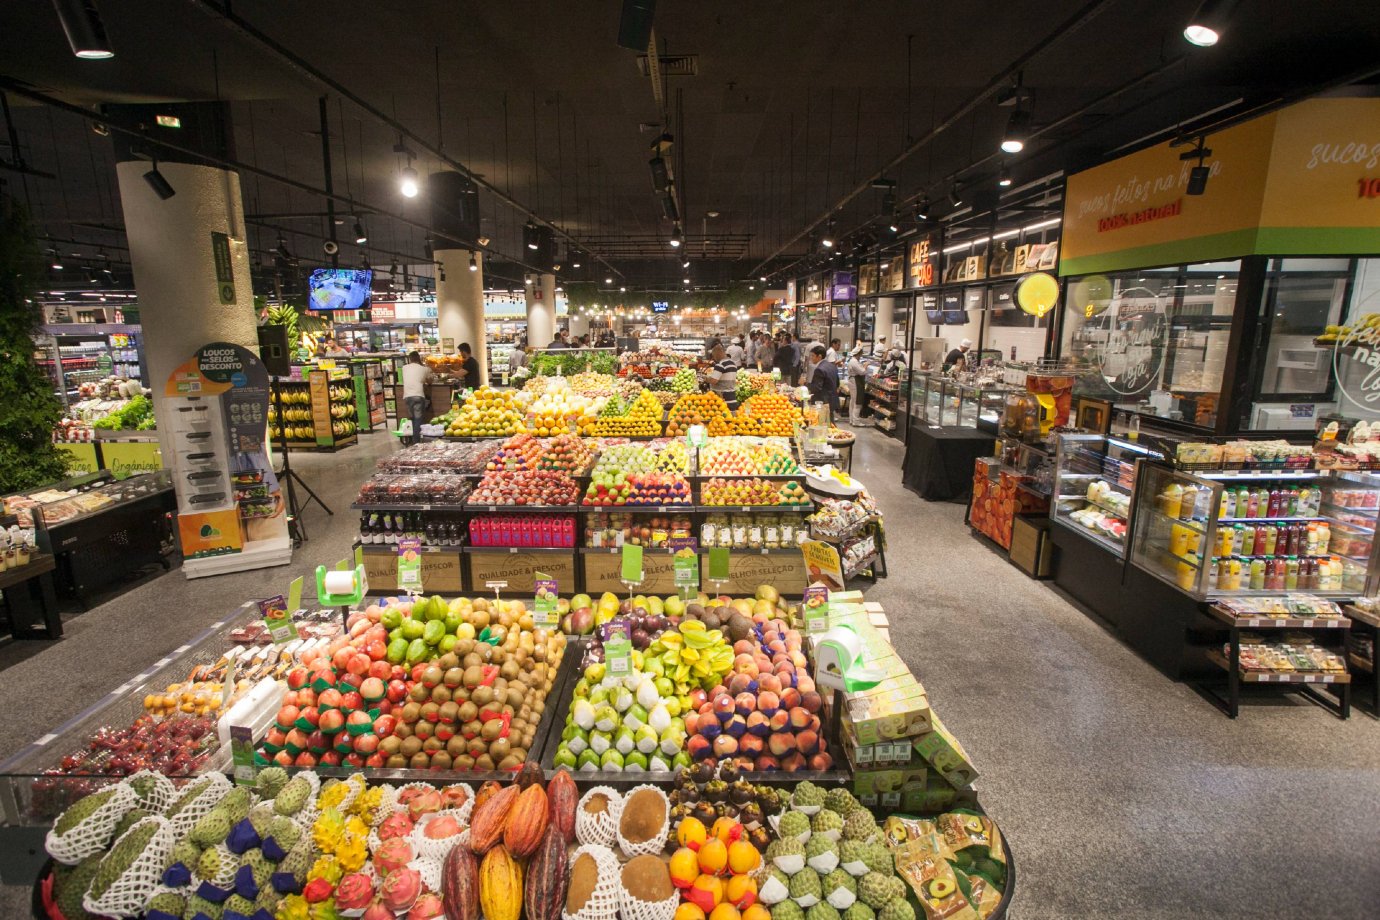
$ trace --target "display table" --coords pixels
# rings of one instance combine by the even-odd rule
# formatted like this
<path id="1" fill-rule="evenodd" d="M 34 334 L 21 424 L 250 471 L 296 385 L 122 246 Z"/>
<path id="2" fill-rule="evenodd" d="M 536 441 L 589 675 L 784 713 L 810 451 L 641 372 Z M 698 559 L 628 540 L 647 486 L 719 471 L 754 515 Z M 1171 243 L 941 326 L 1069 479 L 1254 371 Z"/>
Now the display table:
<path id="1" fill-rule="evenodd" d="M 971 496 L 973 465 L 978 458 L 991 455 L 993 448 L 992 435 L 967 427 L 912 425 L 903 466 L 903 484 L 927 501 L 967 502 Z"/>
<path id="2" fill-rule="evenodd" d="M 0 573 L 0 591 L 3 591 L 10 622 L 11 634 L 17 639 L 56 639 L 62 637 L 62 624 L 58 613 L 52 573 L 56 566 L 52 554 L 40 553 L 34 555 L 26 565 Z"/>

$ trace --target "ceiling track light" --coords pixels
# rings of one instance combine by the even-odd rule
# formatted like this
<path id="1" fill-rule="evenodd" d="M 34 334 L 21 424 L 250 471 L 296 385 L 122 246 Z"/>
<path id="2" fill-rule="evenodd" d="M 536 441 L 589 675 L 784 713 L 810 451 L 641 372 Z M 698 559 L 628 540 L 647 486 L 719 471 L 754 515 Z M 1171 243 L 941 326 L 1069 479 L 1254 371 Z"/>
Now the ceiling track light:
<path id="1" fill-rule="evenodd" d="M 417 197 L 419 193 L 419 177 L 416 169 L 412 167 L 410 164 L 400 171 L 399 178 L 399 188 L 400 192 L 404 197 L 411 198 Z"/>
<path id="2" fill-rule="evenodd" d="M 152 168 L 142 176 L 159 198 L 166 201 L 171 198 L 177 193 L 167 179 L 159 172 L 156 157 L 152 162 Z"/>
<path id="3" fill-rule="evenodd" d="M 674 248 L 679 248 L 683 243 L 683 237 L 681 229 L 678 224 L 674 228 L 668 244 Z"/>
<path id="4" fill-rule="evenodd" d="M 433 239 L 429 236 L 424 239 L 424 253 L 427 260 L 430 261 L 434 259 L 434 246 Z"/>
<path id="5" fill-rule="evenodd" d="M 535 251 L 539 249 L 540 245 L 538 230 L 537 226 L 533 223 L 529 221 L 524 227 L 524 237 L 526 248 L 530 250 Z"/>
<path id="6" fill-rule="evenodd" d="M 917 222 L 923 222 L 929 219 L 931 205 L 928 196 L 921 199 L 915 210 L 915 218 Z"/>
<path id="7" fill-rule="evenodd" d="M 468 265 L 469 271 L 473 272 L 477 272 L 479 267 L 477 261 L 476 254 L 472 252 L 470 253 Z"/>
<path id="8" fill-rule="evenodd" d="M 960 207 L 963 203 L 963 199 L 958 186 L 956 184 L 951 191 L 949 197 L 950 205 L 954 208 Z"/>
<path id="9" fill-rule="evenodd" d="M 1227 20 L 1234 4 L 1234 0 L 1205 0 L 1190 19 L 1183 30 L 1184 39 L 1191 44 L 1200 47 L 1212 47 L 1218 43 L 1227 24 Z"/>
<path id="10" fill-rule="evenodd" d="M 1030 124 L 1029 112 L 1018 103 L 1016 108 L 1009 117 L 1000 142 L 1000 148 L 1002 152 L 1010 154 L 1018 153 L 1023 150 L 1028 139 Z"/>
<path id="11" fill-rule="evenodd" d="M 825 250 L 831 249 L 835 246 L 834 229 L 835 223 L 832 219 L 827 223 L 825 231 L 821 238 L 820 243 Z"/>
<path id="12" fill-rule="evenodd" d="M 355 235 L 355 242 L 359 245 L 363 245 L 367 243 L 368 237 L 363 224 L 360 219 L 356 217 L 353 224 L 353 228 Z"/>
<path id="13" fill-rule="evenodd" d="M 997 181 L 997 185 L 1002 188 L 1006 188 L 1011 186 L 1013 181 L 1011 177 L 1007 171 L 1003 170 L 1000 174 Z"/>
<path id="14" fill-rule="evenodd" d="M 1210 176 L 1210 167 L 1205 164 L 1205 159 L 1213 155 L 1213 151 L 1205 146 L 1206 140 L 1205 136 L 1199 136 L 1194 149 L 1180 154 L 1181 161 L 1197 160 L 1197 165 L 1190 169 L 1186 190 L 1187 195 L 1200 196 L 1205 193 L 1207 183 Z"/>
<path id="15" fill-rule="evenodd" d="M 74 56 L 87 60 L 98 60 L 114 58 L 114 54 L 95 0 L 52 0 L 61 24 Z"/>

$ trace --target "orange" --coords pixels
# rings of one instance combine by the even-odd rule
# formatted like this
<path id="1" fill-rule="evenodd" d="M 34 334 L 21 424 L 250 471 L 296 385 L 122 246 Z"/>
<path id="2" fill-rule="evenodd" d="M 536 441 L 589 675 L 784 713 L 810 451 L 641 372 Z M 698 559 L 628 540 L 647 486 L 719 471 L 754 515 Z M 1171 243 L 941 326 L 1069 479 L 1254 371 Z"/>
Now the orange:
<path id="1" fill-rule="evenodd" d="M 705 920 L 706 916 L 705 912 L 696 905 L 689 902 L 683 902 L 678 907 L 674 915 L 673 920 Z M 761 920 L 769 920 L 769 915 L 765 918 L 761 918 Z"/>
<path id="2" fill-rule="evenodd" d="M 728 864 L 731 871 L 736 874 L 744 874 L 754 872 L 761 865 L 761 857 L 756 847 L 747 841 L 739 839 L 729 845 L 728 854 Z"/>
<path id="3" fill-rule="evenodd" d="M 741 920 L 771 920 L 771 914 L 769 910 L 760 903 L 754 903 L 741 912 Z M 682 920 L 679 916 L 675 920 Z"/>
<path id="4" fill-rule="evenodd" d="M 679 824 L 677 830 L 677 841 L 681 846 L 696 850 L 704 842 L 708 835 L 703 823 L 694 817 L 686 817 Z"/>

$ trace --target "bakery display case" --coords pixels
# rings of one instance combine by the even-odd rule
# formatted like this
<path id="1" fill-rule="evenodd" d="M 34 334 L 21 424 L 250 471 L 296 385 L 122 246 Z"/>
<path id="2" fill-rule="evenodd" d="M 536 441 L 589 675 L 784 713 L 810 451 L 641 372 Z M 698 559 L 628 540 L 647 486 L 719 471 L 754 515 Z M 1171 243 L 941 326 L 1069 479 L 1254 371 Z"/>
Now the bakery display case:
<path id="1" fill-rule="evenodd" d="M 1144 459 L 1163 459 L 1161 454 L 1146 447 L 1126 440 L 1094 434 L 1063 434 L 1058 437 L 1055 464 L 1055 494 L 1051 506 L 1051 517 L 1055 524 L 1090 540 L 1120 559 L 1124 558 L 1136 480 L 1137 464 Z"/>
<path id="2" fill-rule="evenodd" d="M 1374 534 L 1380 515 L 1380 476 L 1367 472 L 1300 470 L 1186 472 L 1159 465 L 1142 464 L 1133 514 L 1131 561 L 1136 567 L 1199 600 L 1243 594 L 1268 595 L 1304 591 L 1316 595 L 1342 597 L 1371 593 L 1375 586 L 1376 559 Z"/>
<path id="3" fill-rule="evenodd" d="M 1004 411 L 1007 392 L 1011 392 L 1011 388 L 1004 385 L 987 382 L 988 383 L 957 384 L 958 398 L 957 420 L 956 424 L 962 427 L 978 428 L 996 434 Z"/>

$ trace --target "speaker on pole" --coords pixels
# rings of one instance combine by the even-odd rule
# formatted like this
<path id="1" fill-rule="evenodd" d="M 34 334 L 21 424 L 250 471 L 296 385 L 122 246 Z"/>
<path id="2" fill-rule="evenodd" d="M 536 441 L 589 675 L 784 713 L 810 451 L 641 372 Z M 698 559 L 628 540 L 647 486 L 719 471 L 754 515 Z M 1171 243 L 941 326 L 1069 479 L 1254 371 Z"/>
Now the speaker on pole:
<path id="1" fill-rule="evenodd" d="M 287 337 L 287 327 L 280 325 L 263 325 L 258 327 L 258 335 L 260 356 L 269 375 L 276 377 L 288 377 L 291 373 L 291 349 Z"/>

